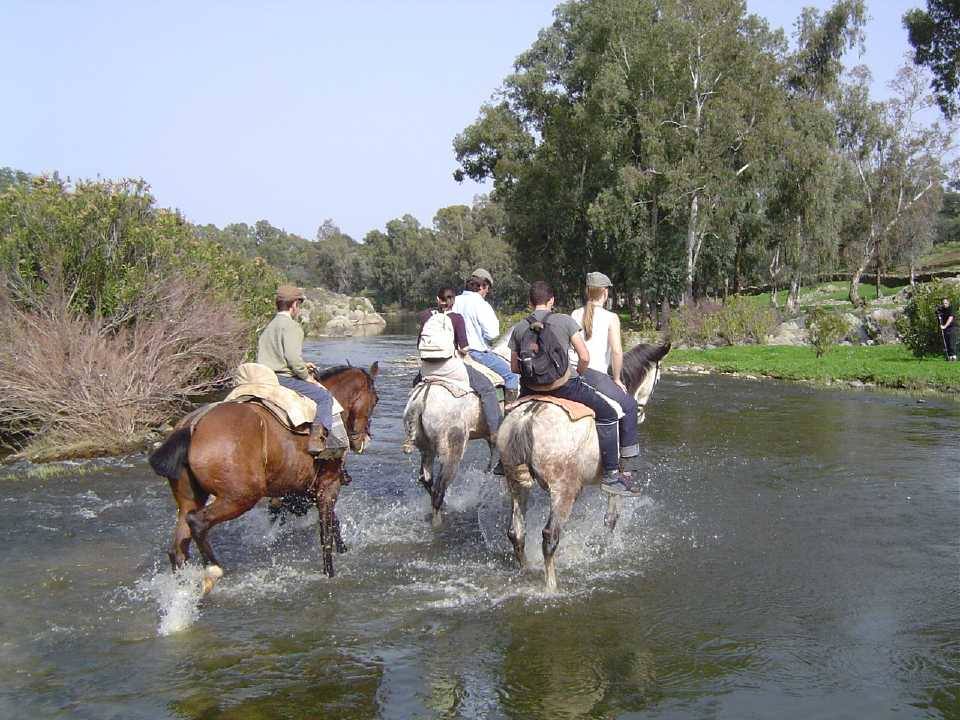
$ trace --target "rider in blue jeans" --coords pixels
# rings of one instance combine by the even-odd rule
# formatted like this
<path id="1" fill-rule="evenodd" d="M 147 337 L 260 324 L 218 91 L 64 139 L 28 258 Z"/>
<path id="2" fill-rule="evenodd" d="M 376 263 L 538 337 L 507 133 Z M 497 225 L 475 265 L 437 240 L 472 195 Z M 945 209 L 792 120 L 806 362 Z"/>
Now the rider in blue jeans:
<path id="1" fill-rule="evenodd" d="M 500 333 L 499 321 L 493 309 L 486 300 L 493 283 L 492 275 L 484 268 L 477 268 L 466 282 L 465 290 L 457 297 L 452 310 L 463 317 L 465 325 L 470 356 L 476 361 L 492 370 L 504 379 L 505 401 L 509 403 L 517 399 L 519 392 L 519 375 L 512 371 L 507 361 L 491 349 L 490 342 L 496 339 Z"/>

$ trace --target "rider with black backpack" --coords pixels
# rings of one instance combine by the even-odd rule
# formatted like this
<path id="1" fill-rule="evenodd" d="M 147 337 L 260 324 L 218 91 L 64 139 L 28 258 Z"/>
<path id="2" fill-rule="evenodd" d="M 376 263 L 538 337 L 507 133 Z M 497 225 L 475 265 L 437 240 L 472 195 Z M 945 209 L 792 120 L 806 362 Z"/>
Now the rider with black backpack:
<path id="1" fill-rule="evenodd" d="M 521 397 L 533 394 L 545 394 L 581 403 L 591 408 L 594 412 L 603 472 L 602 487 L 606 492 L 623 495 L 638 495 L 642 490 L 630 473 L 619 470 L 620 457 L 618 437 L 618 412 L 606 399 L 581 380 L 580 373 L 588 367 L 590 358 L 579 324 L 570 316 L 553 312 L 554 292 L 550 285 L 542 280 L 531 284 L 529 298 L 533 313 L 513 327 L 508 345 L 511 350 L 511 370 L 520 374 Z M 573 367 L 568 359 L 571 347 L 578 359 L 577 367 Z"/>

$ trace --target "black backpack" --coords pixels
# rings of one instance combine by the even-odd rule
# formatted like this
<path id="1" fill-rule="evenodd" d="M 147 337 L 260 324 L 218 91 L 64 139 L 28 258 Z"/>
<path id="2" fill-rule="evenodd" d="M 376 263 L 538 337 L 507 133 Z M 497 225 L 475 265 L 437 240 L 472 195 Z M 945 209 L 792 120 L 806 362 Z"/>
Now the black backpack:
<path id="1" fill-rule="evenodd" d="M 533 314 L 526 319 L 529 325 L 520 338 L 518 357 L 521 376 L 528 385 L 543 386 L 552 385 L 567 374 L 569 363 L 567 346 L 557 336 L 556 332 L 545 323 L 552 313 L 548 313 L 541 322 Z"/>

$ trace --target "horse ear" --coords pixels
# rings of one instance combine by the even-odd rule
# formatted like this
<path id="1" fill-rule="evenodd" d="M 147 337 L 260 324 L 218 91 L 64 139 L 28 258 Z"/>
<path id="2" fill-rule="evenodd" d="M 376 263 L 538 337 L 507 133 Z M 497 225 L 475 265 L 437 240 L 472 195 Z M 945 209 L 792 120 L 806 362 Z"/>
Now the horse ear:
<path id="1" fill-rule="evenodd" d="M 376 377 L 379 371 L 379 366 L 378 361 L 373 361 L 375 362 L 371 365 L 369 373 L 372 378 Z"/>

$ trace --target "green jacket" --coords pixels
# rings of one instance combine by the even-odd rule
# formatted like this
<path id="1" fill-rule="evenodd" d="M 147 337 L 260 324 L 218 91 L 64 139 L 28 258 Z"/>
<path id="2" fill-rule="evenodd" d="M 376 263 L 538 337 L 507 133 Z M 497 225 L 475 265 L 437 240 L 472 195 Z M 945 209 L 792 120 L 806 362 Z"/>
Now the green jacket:
<path id="1" fill-rule="evenodd" d="M 309 377 L 309 373 L 306 365 L 302 358 L 302 349 L 304 333 L 300 323 L 293 319 L 288 312 L 278 312 L 262 332 L 258 342 L 257 362 L 270 368 L 279 374 L 293 376 L 306 381 Z"/>

